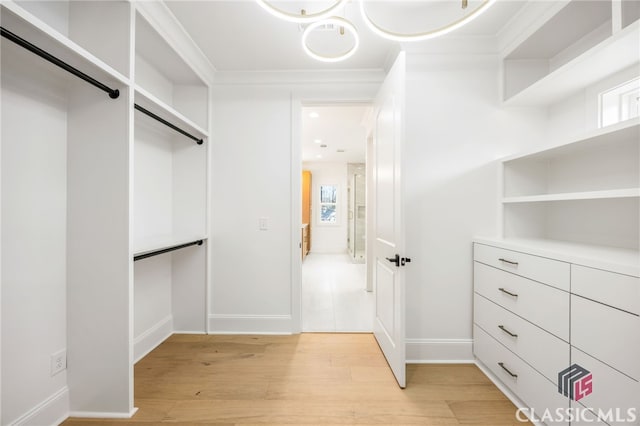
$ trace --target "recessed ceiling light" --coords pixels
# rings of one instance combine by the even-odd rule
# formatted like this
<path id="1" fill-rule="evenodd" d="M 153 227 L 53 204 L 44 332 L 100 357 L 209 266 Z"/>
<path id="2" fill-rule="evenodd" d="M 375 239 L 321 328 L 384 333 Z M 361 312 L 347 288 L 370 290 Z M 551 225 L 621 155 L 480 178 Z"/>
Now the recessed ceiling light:
<path id="1" fill-rule="evenodd" d="M 317 157 L 315 158 L 321 159 L 322 157 L 323 156 L 319 154 L 315 156 Z"/>
<path id="2" fill-rule="evenodd" d="M 339 153 L 343 153 L 346 151 L 343 149 L 337 149 L 336 152 Z"/>
<path id="3" fill-rule="evenodd" d="M 320 139 L 314 139 L 314 140 L 313 142 L 317 144 L 321 144 L 322 142 L 322 140 Z"/>
<path id="4" fill-rule="evenodd" d="M 316 112 L 311 112 L 310 114 L 309 112 L 309 117 L 314 119 L 319 117 L 319 114 Z"/>
<path id="5" fill-rule="evenodd" d="M 320 146 L 321 148 L 325 148 L 328 146 L 325 144 L 321 144 Z"/>

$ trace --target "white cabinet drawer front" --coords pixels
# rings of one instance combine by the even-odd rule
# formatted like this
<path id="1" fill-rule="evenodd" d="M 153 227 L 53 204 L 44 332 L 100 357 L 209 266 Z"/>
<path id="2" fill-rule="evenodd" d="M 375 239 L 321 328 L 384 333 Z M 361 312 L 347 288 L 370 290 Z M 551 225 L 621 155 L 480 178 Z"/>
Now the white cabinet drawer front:
<path id="1" fill-rule="evenodd" d="M 583 406 L 590 408 L 597 414 L 604 413 L 604 417 L 600 414 L 600 418 L 611 425 L 640 425 L 640 383 L 616 371 L 605 364 L 577 349 L 572 348 L 572 364 L 577 364 L 592 374 L 592 392 L 577 401 Z M 627 421 L 632 418 L 626 415 L 631 411 L 635 413 L 635 421 Z M 612 417 L 606 417 L 610 412 Z M 573 406 L 577 406 L 574 401 Z"/>
<path id="2" fill-rule="evenodd" d="M 570 357 L 569 344 L 499 306 L 475 293 L 474 308 L 475 323 L 501 343 L 536 369 L 553 382 L 557 383 L 557 373 L 569 365 Z"/>
<path id="3" fill-rule="evenodd" d="M 635 314 L 640 314 L 640 278 L 610 272 L 572 264 L 571 269 L 572 278 L 571 287 L 571 292 Z"/>
<path id="4" fill-rule="evenodd" d="M 571 299 L 571 345 L 587 353 L 632 377 L 636 380 L 640 379 L 640 317 L 610 307 L 572 294 Z"/>
<path id="5" fill-rule="evenodd" d="M 568 342 L 569 338 L 569 293 L 557 289 L 480 263 L 474 262 L 474 283 L 475 291 L 498 304 Z"/>
<path id="6" fill-rule="evenodd" d="M 495 247 L 476 243 L 474 246 L 474 260 L 525 277 L 568 291 L 570 284 L 570 265 L 564 262 Z"/>
<path id="7" fill-rule="evenodd" d="M 558 392 L 556 385 L 552 383 L 499 343 L 477 326 L 474 326 L 474 353 L 478 359 L 527 405 L 523 408 L 534 411 L 537 416 L 542 416 L 545 411 L 553 412 L 558 409 L 565 411 L 569 408 L 569 400 Z M 568 421 L 560 421 L 551 423 L 555 425 L 569 425 Z"/>

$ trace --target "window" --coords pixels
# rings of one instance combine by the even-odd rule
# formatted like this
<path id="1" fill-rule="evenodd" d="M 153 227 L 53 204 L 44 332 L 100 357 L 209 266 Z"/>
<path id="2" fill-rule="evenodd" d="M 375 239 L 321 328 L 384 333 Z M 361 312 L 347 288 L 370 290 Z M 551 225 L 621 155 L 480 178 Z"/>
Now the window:
<path id="1" fill-rule="evenodd" d="M 337 224 L 337 216 L 338 212 L 337 208 L 338 190 L 337 185 L 320 185 L 320 215 L 319 220 L 320 224 Z"/>
<path id="2" fill-rule="evenodd" d="M 636 117 L 640 116 L 640 77 L 632 80 L 605 91 L 600 94 L 600 127 L 604 127 Z"/>

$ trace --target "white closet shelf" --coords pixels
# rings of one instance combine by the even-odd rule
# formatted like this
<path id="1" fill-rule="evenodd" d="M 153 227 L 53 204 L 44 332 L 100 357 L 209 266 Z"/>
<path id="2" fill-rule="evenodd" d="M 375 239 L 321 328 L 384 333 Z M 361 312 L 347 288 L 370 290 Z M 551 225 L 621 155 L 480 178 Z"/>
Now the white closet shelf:
<path id="1" fill-rule="evenodd" d="M 95 78 L 105 79 L 118 82 L 125 85 L 131 85 L 130 79 L 119 72 L 64 35 L 25 10 L 13 1 L 7 0 L 0 3 L 0 11 L 2 18 L 2 26 L 33 44 L 73 66 L 80 69 Z"/>
<path id="2" fill-rule="evenodd" d="M 606 270 L 636 277 L 640 277 L 640 251 L 628 249 L 576 243 L 546 239 L 504 238 L 478 237 L 473 240 L 480 243 L 550 258 L 585 266 Z"/>
<path id="3" fill-rule="evenodd" d="M 502 202 L 505 204 L 526 203 L 536 202 L 559 201 L 585 200 L 598 199 L 627 198 L 636 198 L 640 197 L 640 188 L 627 188 L 625 189 L 619 189 L 594 191 L 563 193 L 547 194 L 526 196 L 508 197 L 503 198 Z"/>
<path id="4" fill-rule="evenodd" d="M 551 145 L 537 148 L 534 150 L 502 158 L 502 162 L 506 164 L 510 162 L 528 158 L 541 160 L 547 158 L 552 158 L 559 155 L 573 155 L 584 149 L 585 142 L 594 143 L 610 144 L 622 140 L 637 139 L 640 132 L 640 118 L 634 118 L 608 126 L 596 129 L 568 140 L 557 141 Z"/>
<path id="5" fill-rule="evenodd" d="M 200 240 L 207 242 L 208 237 L 203 235 L 195 235 L 188 237 L 183 236 L 163 235 L 164 236 L 149 237 L 143 241 L 137 242 L 134 246 L 133 256 L 136 256 L 159 250 L 161 250 Z"/>
<path id="6" fill-rule="evenodd" d="M 209 135 L 207 131 L 182 114 L 153 95 L 138 85 L 135 85 L 135 102 L 141 106 L 147 109 L 175 125 L 189 132 L 198 134 L 204 138 L 208 138 Z"/>
<path id="7" fill-rule="evenodd" d="M 576 91 L 596 82 L 609 75 L 626 68 L 640 63 L 638 59 L 638 51 L 640 51 L 640 21 L 636 21 L 577 57 L 573 60 L 555 70 L 516 94 L 504 100 L 504 106 L 524 106 L 547 105 L 564 98 Z"/>

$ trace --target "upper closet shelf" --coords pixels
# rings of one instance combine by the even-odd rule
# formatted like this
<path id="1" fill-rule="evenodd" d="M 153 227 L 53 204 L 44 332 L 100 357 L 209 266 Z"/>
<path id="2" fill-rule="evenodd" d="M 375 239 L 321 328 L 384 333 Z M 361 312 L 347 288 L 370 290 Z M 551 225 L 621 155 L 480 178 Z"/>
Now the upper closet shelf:
<path id="1" fill-rule="evenodd" d="M 0 5 L 0 14 L 3 27 L 20 37 L 64 62 L 96 79 L 103 81 L 108 85 L 129 85 L 130 81 L 127 77 L 60 32 L 38 18 L 13 1 L 3 1 Z"/>
<path id="2" fill-rule="evenodd" d="M 175 125 L 197 136 L 205 138 L 209 136 L 207 131 L 197 124 L 141 87 L 137 86 L 135 88 L 135 103 Z"/>
<path id="3" fill-rule="evenodd" d="M 505 91 L 504 104 L 508 106 L 535 106 L 551 104 L 616 72 L 632 66 L 640 65 L 640 21 L 636 21 L 598 44 L 519 91 L 512 93 Z"/>

